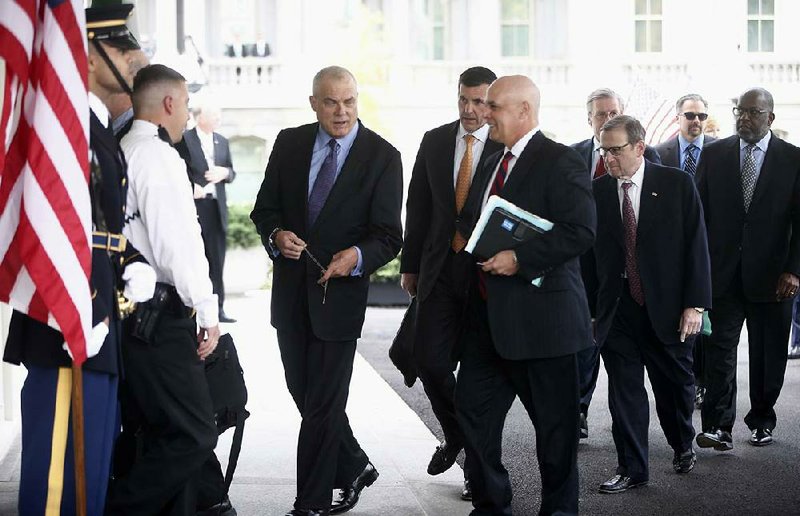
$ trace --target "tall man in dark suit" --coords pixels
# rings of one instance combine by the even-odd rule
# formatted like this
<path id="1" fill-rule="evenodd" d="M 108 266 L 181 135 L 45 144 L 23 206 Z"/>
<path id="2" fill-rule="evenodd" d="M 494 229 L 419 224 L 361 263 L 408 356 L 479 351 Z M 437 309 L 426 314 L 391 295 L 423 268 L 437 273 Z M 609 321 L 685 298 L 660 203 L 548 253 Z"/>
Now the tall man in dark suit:
<path id="1" fill-rule="evenodd" d="M 402 167 L 399 152 L 357 119 L 357 87 L 355 78 L 344 68 L 333 66 L 320 70 L 314 78 L 310 102 L 319 122 L 281 131 L 276 140 L 251 217 L 274 263 L 271 321 L 276 330 L 288 386 L 302 417 L 298 446 L 297 496 L 291 515 L 336 514 L 350 510 L 357 502 L 362 489 L 375 481 L 378 473 L 353 435 L 345 411 L 356 346 L 364 321 L 369 275 L 398 254 L 401 244 Z M 341 489 L 341 498 L 331 505 L 332 489 Z"/>
<path id="2" fill-rule="evenodd" d="M 577 258 L 590 248 L 594 239 L 595 213 L 589 178 L 580 157 L 572 150 L 545 137 L 538 128 L 540 92 L 531 80 L 523 76 L 501 77 L 490 86 L 487 97 L 490 137 L 504 145 L 505 149 L 488 158 L 467 203 L 469 209 L 457 226 L 466 238 L 475 217 L 490 195 L 499 195 L 523 209 L 554 222 L 552 230 L 513 249 L 503 250 L 481 264 L 479 279 L 470 288 L 468 324 L 456 389 L 456 409 L 468 450 L 475 459 L 468 472 L 473 492 L 473 514 L 511 514 L 511 484 L 501 460 L 501 442 L 505 417 L 516 395 L 523 401 L 536 431 L 536 445 L 542 482 L 541 514 L 578 514 L 577 446 L 578 442 L 578 377 L 576 352 L 591 344 L 590 317 Z M 544 275 L 541 287 L 532 286 L 531 281 Z"/>
<path id="3" fill-rule="evenodd" d="M 607 171 L 604 160 L 600 157 L 599 148 L 600 144 L 599 139 L 601 129 L 605 122 L 624 113 L 624 102 L 621 96 L 613 90 L 606 88 L 600 88 L 590 93 L 586 100 L 587 116 L 587 121 L 593 132 L 592 138 L 570 145 L 582 156 L 586 167 L 592 179 L 605 175 Z M 580 438 L 588 438 L 588 411 L 599 374 L 600 350 L 599 346 L 593 345 L 581 351 L 578 355 L 580 386 Z M 651 146 L 646 146 L 644 157 L 654 163 L 661 163 L 657 152 Z M 591 261 L 592 255 L 588 254 L 580 258 L 581 270 L 592 270 L 594 265 Z M 587 288 L 596 289 L 591 283 L 595 275 L 582 272 L 584 283 Z"/>
<path id="4" fill-rule="evenodd" d="M 737 349 L 742 326 L 746 319 L 748 334 L 751 408 L 744 420 L 752 434 L 749 441 L 754 446 L 770 445 L 777 419 L 774 408 L 782 387 L 787 359 L 786 349 L 791 318 L 792 298 L 797 294 L 800 274 L 800 149 L 780 139 L 769 130 L 775 117 L 772 94 L 756 87 L 742 94 L 733 110 L 738 134 L 706 146 L 698 168 L 696 180 L 704 209 L 710 249 L 713 296 L 713 309 L 710 313 L 713 332 L 706 348 L 707 370 L 707 390 L 702 409 L 702 433 L 697 436 L 697 445 L 723 451 L 733 449 L 731 431 L 735 421 Z"/>
<path id="5" fill-rule="evenodd" d="M 464 71 L 459 78 L 458 97 L 459 120 L 441 126 L 426 133 L 420 145 L 409 188 L 404 245 L 401 262 L 402 286 L 412 296 L 417 296 L 418 308 L 415 341 L 415 359 L 418 373 L 446 440 L 437 448 L 428 466 L 428 474 L 440 474 L 452 466 L 465 441 L 456 418 L 454 404 L 455 384 L 453 350 L 461 335 L 469 285 L 474 278 L 474 261 L 468 253 L 462 252 L 467 241 L 455 228 L 467 198 L 476 171 L 480 169 L 488 156 L 502 149 L 502 145 L 488 138 L 489 128 L 485 122 L 487 88 L 497 77 L 490 69 L 474 66 Z M 470 494 L 465 484 L 465 498 Z"/>
<path id="6" fill-rule="evenodd" d="M 189 155 L 188 171 L 195 186 L 195 203 L 202 232 L 206 257 L 209 263 L 210 275 L 215 293 L 218 297 L 220 322 L 232 323 L 236 321 L 225 314 L 223 307 L 225 297 L 223 275 L 226 247 L 226 237 L 228 221 L 226 186 L 235 179 L 236 174 L 233 168 L 228 139 L 214 131 L 220 123 L 220 110 L 209 105 L 200 107 L 195 113 L 197 126 L 185 132 L 183 140 Z"/>
<path id="7" fill-rule="evenodd" d="M 636 119 L 623 115 L 606 121 L 601 132 L 601 148 L 609 175 L 592 182 L 597 211 L 597 237 L 594 247 L 598 290 L 590 295 L 590 306 L 596 319 L 596 340 L 601 349 L 609 380 L 609 406 L 612 417 L 612 433 L 617 451 L 618 465 L 615 476 L 600 486 L 600 493 L 618 493 L 647 483 L 649 478 L 648 453 L 649 404 L 644 382 L 645 367 L 653 389 L 659 420 L 668 442 L 674 451 L 673 467 L 677 473 L 688 473 L 694 466 L 696 455 L 692 448 L 694 433 L 692 422 L 694 387 L 692 352 L 694 336 L 700 331 L 703 309 L 710 307 L 711 293 L 709 257 L 701 204 L 691 177 L 674 168 L 653 164 L 643 158 L 645 131 Z"/>
<path id="8" fill-rule="evenodd" d="M 663 165 L 679 168 L 694 177 L 704 146 L 716 140 L 714 136 L 706 136 L 704 132 L 707 126 L 708 114 L 708 103 L 703 97 L 697 94 L 688 94 L 679 98 L 676 103 L 676 121 L 679 126 L 679 133 L 674 137 L 655 146 Z M 702 406 L 705 391 L 703 345 L 705 339 L 704 335 L 698 335 L 695 341 L 693 355 L 693 369 L 695 377 L 695 404 L 698 409 Z"/>

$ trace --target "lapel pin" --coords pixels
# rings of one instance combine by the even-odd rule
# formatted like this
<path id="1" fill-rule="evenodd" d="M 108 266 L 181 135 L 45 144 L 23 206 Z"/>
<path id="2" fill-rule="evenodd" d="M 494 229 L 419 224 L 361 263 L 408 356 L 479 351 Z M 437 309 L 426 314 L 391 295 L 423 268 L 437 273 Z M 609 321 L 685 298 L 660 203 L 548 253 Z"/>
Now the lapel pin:
<path id="1" fill-rule="evenodd" d="M 655 192 L 651 192 L 651 195 L 655 197 L 659 196 L 657 195 L 659 194 Z"/>

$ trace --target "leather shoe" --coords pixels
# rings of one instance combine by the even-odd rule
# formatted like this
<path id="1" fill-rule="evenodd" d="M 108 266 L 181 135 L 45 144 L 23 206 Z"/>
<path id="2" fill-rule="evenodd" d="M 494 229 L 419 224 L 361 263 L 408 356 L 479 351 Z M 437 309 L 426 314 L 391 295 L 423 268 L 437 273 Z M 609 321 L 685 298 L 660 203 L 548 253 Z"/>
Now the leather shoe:
<path id="1" fill-rule="evenodd" d="M 372 485 L 378 477 L 379 474 L 372 463 L 370 461 L 362 472 L 353 482 L 348 488 L 340 489 L 339 498 L 331 504 L 330 515 L 340 514 L 351 510 L 359 501 L 360 494 L 364 488 Z"/>
<path id="2" fill-rule="evenodd" d="M 325 516 L 328 514 L 321 510 L 303 509 L 293 509 L 284 516 Z"/>
<path id="3" fill-rule="evenodd" d="M 800 359 L 800 344 L 796 344 L 798 345 L 792 345 L 789 350 L 788 355 L 788 359 Z"/>
<path id="4" fill-rule="evenodd" d="M 716 428 L 712 428 L 710 432 L 703 432 L 698 434 L 696 438 L 697 445 L 702 448 L 712 448 L 718 451 L 728 451 L 733 449 L 732 437 L 730 432 Z"/>
<path id="5" fill-rule="evenodd" d="M 455 462 L 458 455 L 462 448 L 461 446 L 451 445 L 450 443 L 446 442 L 436 447 L 431 459 L 427 468 L 427 473 L 430 475 L 438 475 L 448 470 Z"/>
<path id="6" fill-rule="evenodd" d="M 465 501 L 472 501 L 472 491 L 470 483 L 468 479 L 464 479 L 463 489 L 460 498 Z"/>
<path id="7" fill-rule="evenodd" d="M 682 474 L 689 473 L 694 467 L 696 463 L 696 454 L 692 448 L 684 452 L 675 452 L 673 460 L 673 468 L 676 473 Z"/>
<path id="8" fill-rule="evenodd" d="M 607 481 L 601 484 L 598 491 L 602 494 L 616 494 L 624 492 L 630 489 L 647 485 L 648 481 L 647 480 L 641 481 L 635 481 L 630 477 L 618 474 Z"/>
<path id="9" fill-rule="evenodd" d="M 228 496 L 226 495 L 225 499 L 219 503 L 207 508 L 196 512 L 196 516 L 237 516 L 237 512 L 233 507 Z"/>
<path id="10" fill-rule="evenodd" d="M 580 435 L 580 439 L 584 439 L 588 438 L 589 433 L 588 432 L 588 425 L 587 416 L 585 413 L 581 412 L 579 415 Z"/>
<path id="11" fill-rule="evenodd" d="M 224 323 L 235 323 L 238 321 L 237 320 L 228 316 L 224 312 L 220 312 L 219 315 L 219 322 Z"/>
<path id="12" fill-rule="evenodd" d="M 764 428 L 758 428 L 753 430 L 749 442 L 751 445 L 760 447 L 765 446 L 772 444 L 773 440 L 772 435 L 772 430 Z"/>

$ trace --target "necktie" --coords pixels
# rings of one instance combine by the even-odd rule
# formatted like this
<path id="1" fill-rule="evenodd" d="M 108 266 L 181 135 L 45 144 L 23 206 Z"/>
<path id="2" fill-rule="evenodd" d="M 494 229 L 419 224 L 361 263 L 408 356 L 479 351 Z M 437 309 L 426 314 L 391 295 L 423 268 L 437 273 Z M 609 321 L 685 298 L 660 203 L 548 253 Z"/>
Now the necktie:
<path id="1" fill-rule="evenodd" d="M 645 301 L 636 258 L 636 217 L 629 194 L 629 189 L 633 186 L 633 182 L 626 182 L 621 185 L 624 191 L 623 208 L 623 223 L 625 247 L 625 266 L 631 297 L 642 307 Z"/>
<path id="2" fill-rule="evenodd" d="M 595 169 L 593 175 L 593 179 L 595 179 L 602 176 L 606 174 L 606 170 L 604 160 L 602 156 L 601 156 L 598 161 Z"/>
<path id="3" fill-rule="evenodd" d="M 313 226 L 334 184 L 337 166 L 337 157 L 340 146 L 333 137 L 328 143 L 330 150 L 322 164 L 308 200 L 308 217 L 309 227 Z"/>
<path id="4" fill-rule="evenodd" d="M 468 195 L 471 182 L 473 155 L 472 145 L 475 138 L 472 134 L 465 134 L 464 138 L 466 149 L 460 164 L 456 181 L 455 194 L 455 199 L 456 213 L 460 213 L 466 201 Z M 456 229 L 451 245 L 452 249 L 457 253 L 465 247 L 466 241 L 457 229 Z"/>
<path id="5" fill-rule="evenodd" d="M 489 193 L 489 196 L 498 194 L 503 188 L 508 172 L 508 165 L 510 161 L 514 156 L 511 151 L 508 151 L 501 162 L 491 186 Z M 481 297 L 485 300 L 488 298 L 485 282 L 485 274 L 479 267 L 478 272 L 478 286 Z"/>
<path id="6" fill-rule="evenodd" d="M 756 147 L 755 144 L 750 144 L 745 147 L 745 156 L 742 168 L 741 176 L 742 188 L 745 212 L 747 212 L 751 203 L 756 182 L 756 166 L 754 152 Z"/>
<path id="7" fill-rule="evenodd" d="M 697 146 L 691 144 L 686 147 L 686 154 L 683 166 L 684 171 L 689 173 L 693 178 L 696 172 L 696 162 L 693 153 Z"/>

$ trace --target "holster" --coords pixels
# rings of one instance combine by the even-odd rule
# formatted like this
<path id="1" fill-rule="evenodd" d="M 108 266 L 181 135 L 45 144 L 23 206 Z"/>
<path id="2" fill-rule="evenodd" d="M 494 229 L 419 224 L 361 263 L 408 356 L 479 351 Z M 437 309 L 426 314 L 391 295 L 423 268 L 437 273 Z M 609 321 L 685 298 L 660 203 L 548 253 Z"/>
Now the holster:
<path id="1" fill-rule="evenodd" d="M 164 314 L 168 313 L 176 317 L 191 317 L 192 311 L 184 306 L 174 286 L 157 281 L 153 296 L 149 301 L 137 304 L 133 316 L 132 335 L 137 338 L 149 344 L 154 344 L 154 338 L 159 324 Z"/>

